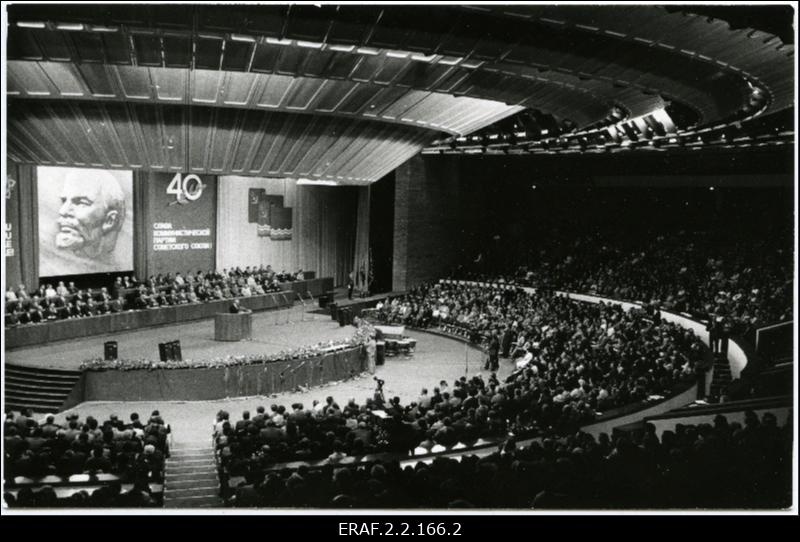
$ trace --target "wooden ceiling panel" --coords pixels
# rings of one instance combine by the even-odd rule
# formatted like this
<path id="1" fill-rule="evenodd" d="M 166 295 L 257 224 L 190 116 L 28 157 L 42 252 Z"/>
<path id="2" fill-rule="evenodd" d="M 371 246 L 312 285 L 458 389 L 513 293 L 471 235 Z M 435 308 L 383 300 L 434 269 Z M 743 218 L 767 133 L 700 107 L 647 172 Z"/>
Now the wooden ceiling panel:
<path id="1" fill-rule="evenodd" d="M 291 94 L 286 103 L 286 108 L 305 111 L 311 108 L 311 103 L 323 88 L 325 81 L 320 79 L 310 79 L 307 84 L 302 84 L 294 85 Z"/>
<path id="2" fill-rule="evenodd" d="M 256 45 L 251 65 L 252 72 L 270 73 L 275 71 L 276 65 L 280 56 L 281 49 L 262 43 Z"/>
<path id="3" fill-rule="evenodd" d="M 251 103 L 257 86 L 260 79 L 259 77 L 255 77 L 251 74 L 231 72 L 226 73 L 221 93 L 223 96 L 223 104 L 230 106 L 246 106 Z"/>
<path id="4" fill-rule="evenodd" d="M 87 64 L 77 66 L 89 93 L 98 98 L 107 98 L 116 96 L 121 92 L 115 82 L 116 77 L 113 76 L 113 71 L 105 66 L 97 64 Z"/>
<path id="5" fill-rule="evenodd" d="M 11 82 L 14 89 L 28 95 L 48 96 L 52 96 L 57 93 L 57 89 L 46 75 L 38 63 L 33 63 L 21 61 L 8 61 L 7 65 L 8 71 L 8 78 Z"/>
<path id="6" fill-rule="evenodd" d="M 152 84 L 149 71 L 134 67 L 124 66 L 120 66 L 115 69 L 125 98 L 132 99 L 146 100 L 154 98 L 154 85 Z"/>
<path id="7" fill-rule="evenodd" d="M 292 15 L 286 28 L 286 38 L 318 42 L 323 42 L 331 23 L 331 19 L 336 16 L 337 7 L 332 5 L 293 5 L 291 11 Z"/>
<path id="8" fill-rule="evenodd" d="M 155 88 L 157 100 L 175 102 L 185 102 L 188 94 L 187 82 L 189 71 L 173 68 L 166 68 L 164 69 L 150 71 Z"/>
<path id="9" fill-rule="evenodd" d="M 166 67 L 171 68 L 190 68 L 192 64 L 192 40 L 187 36 L 174 36 L 170 35 L 163 38 L 164 50 L 164 62 Z"/>
<path id="10" fill-rule="evenodd" d="M 85 63 L 90 62 L 101 63 L 105 61 L 104 50 L 104 45 L 101 34 L 93 32 L 71 32 L 70 37 L 75 48 L 80 61 Z"/>

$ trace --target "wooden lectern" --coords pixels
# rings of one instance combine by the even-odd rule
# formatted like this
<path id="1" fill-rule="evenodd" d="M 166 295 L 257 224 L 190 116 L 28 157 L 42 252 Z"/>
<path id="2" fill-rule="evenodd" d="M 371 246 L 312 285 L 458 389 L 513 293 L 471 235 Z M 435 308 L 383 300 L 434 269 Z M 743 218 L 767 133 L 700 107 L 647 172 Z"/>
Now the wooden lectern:
<path id="1" fill-rule="evenodd" d="M 217 313 L 215 316 L 215 340 L 220 341 L 238 341 L 252 338 L 252 322 L 251 318 L 252 314 L 249 312 L 241 312 L 239 313 Z"/>

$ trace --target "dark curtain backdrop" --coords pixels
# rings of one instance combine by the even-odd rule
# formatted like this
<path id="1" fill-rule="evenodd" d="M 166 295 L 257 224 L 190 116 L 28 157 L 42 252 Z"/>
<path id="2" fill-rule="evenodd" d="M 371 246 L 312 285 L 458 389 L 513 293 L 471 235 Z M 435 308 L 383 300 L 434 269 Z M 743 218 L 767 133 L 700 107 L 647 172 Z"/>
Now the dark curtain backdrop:
<path id="1" fill-rule="evenodd" d="M 147 237 L 147 224 L 151 223 L 148 215 L 147 194 L 148 190 L 147 181 L 149 176 L 149 172 L 134 171 L 133 176 L 134 243 L 134 272 L 136 277 L 140 279 L 145 279 L 149 274 L 148 264 Z"/>
<path id="2" fill-rule="evenodd" d="M 360 291 L 369 291 L 370 287 L 370 270 L 371 266 L 370 255 L 370 186 L 358 187 L 357 225 L 356 230 L 354 273 L 355 288 Z"/>

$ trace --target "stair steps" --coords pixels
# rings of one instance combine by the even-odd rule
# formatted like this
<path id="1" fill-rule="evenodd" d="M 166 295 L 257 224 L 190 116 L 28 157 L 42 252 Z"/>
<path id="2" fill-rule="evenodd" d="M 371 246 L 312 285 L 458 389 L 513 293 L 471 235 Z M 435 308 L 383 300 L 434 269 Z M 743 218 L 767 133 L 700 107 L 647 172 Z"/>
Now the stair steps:
<path id="1" fill-rule="evenodd" d="M 729 363 L 725 355 L 721 354 L 715 354 L 713 368 L 713 378 L 710 387 L 710 395 L 718 397 L 723 394 L 732 381 L 732 376 Z"/>
<path id="2" fill-rule="evenodd" d="M 16 410 L 27 408 L 39 413 L 60 411 L 65 401 L 80 378 L 81 372 L 63 370 L 12 365 L 5 365 L 5 409 Z"/>
<path id="3" fill-rule="evenodd" d="M 164 508 L 220 508 L 224 506 L 223 500 L 219 496 L 220 487 L 214 453 L 209 444 L 195 444 L 174 445 L 170 452 L 170 457 L 167 462 L 166 469 L 164 500 Z"/>

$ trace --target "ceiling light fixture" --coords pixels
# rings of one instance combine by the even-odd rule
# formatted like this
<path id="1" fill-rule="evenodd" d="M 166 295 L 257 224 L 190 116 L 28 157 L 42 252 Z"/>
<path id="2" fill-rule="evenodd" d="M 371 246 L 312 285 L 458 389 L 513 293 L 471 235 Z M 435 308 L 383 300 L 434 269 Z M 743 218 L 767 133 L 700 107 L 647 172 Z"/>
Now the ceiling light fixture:
<path id="1" fill-rule="evenodd" d="M 355 49 L 355 45 L 344 46 L 346 45 L 329 45 L 328 44 L 327 49 L 334 51 L 341 52 L 351 52 Z"/>
<path id="2" fill-rule="evenodd" d="M 305 178 L 301 178 L 296 181 L 296 185 L 301 186 L 305 185 L 314 186 L 337 186 L 340 184 L 336 181 L 332 180 L 313 180 Z"/>
<path id="3" fill-rule="evenodd" d="M 29 28 L 42 29 L 46 28 L 46 24 L 43 22 L 20 21 L 16 23 L 16 26 L 22 28 Z"/>
<path id="4" fill-rule="evenodd" d="M 296 43 L 297 46 L 305 48 L 321 49 L 324 45 L 323 43 L 314 42 L 308 41 L 302 41 L 298 40 Z"/>
<path id="5" fill-rule="evenodd" d="M 56 29 L 66 31 L 80 31 L 84 30 L 84 25 L 79 23 L 56 23 Z"/>
<path id="6" fill-rule="evenodd" d="M 89 27 L 89 29 L 94 32 L 109 33 L 117 32 L 119 29 L 119 27 L 101 26 L 97 25 L 93 25 Z"/>
<path id="7" fill-rule="evenodd" d="M 269 37 L 265 39 L 268 44 L 285 46 L 293 44 L 291 40 L 283 39 L 278 39 Z"/>
<path id="8" fill-rule="evenodd" d="M 433 55 L 427 56 L 416 54 L 411 54 L 411 59 L 416 61 L 429 62 L 433 61 L 436 57 L 438 55 Z"/>

